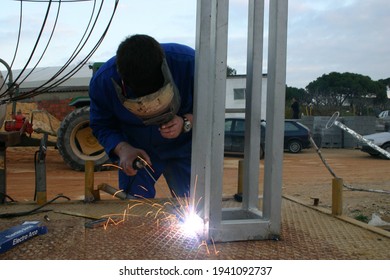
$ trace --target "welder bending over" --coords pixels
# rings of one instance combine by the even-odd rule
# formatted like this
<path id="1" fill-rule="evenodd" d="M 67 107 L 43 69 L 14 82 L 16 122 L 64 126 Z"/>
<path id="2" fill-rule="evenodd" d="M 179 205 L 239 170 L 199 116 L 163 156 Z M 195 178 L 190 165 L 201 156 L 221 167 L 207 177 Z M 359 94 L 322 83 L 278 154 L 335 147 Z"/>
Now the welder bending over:
<path id="1" fill-rule="evenodd" d="M 89 93 L 91 101 L 90 110 L 90 125 L 94 134 L 113 162 L 117 162 L 121 168 L 119 172 L 119 187 L 128 194 L 138 197 L 151 198 L 155 197 L 155 183 L 162 174 L 164 176 L 173 196 L 182 196 L 189 195 L 190 184 L 193 107 L 194 72 L 195 62 L 195 51 L 187 46 L 174 43 L 159 43 L 153 38 L 147 35 L 133 35 L 125 39 L 119 46 L 115 55 L 100 67 L 91 80 Z M 153 172 L 144 168 L 138 169 L 133 163 L 140 157 L 152 166 Z"/>

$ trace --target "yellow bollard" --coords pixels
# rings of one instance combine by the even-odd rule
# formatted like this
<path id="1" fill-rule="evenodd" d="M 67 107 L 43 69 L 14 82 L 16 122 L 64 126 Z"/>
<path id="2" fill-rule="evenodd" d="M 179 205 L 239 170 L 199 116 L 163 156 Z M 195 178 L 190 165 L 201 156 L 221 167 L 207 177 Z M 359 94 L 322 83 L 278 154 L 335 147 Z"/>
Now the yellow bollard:
<path id="1" fill-rule="evenodd" d="M 343 194 L 342 196 L 343 188 L 343 179 L 341 178 L 333 178 L 332 181 L 332 215 L 342 215 L 343 209 Z"/>
<path id="2" fill-rule="evenodd" d="M 85 163 L 85 196 L 84 201 L 89 202 L 93 201 L 97 198 L 95 197 L 94 184 L 94 162 L 90 160 L 86 160 Z"/>
<path id="3" fill-rule="evenodd" d="M 244 160 L 242 159 L 240 159 L 238 163 L 238 177 L 237 188 L 237 192 L 234 196 L 234 199 L 239 202 L 242 202 L 243 183 L 243 174 L 244 170 L 243 166 Z"/>
<path id="4" fill-rule="evenodd" d="M 244 168 L 243 169 L 244 161 L 243 159 L 240 159 L 238 163 L 238 186 L 237 193 L 242 194 L 243 190 L 243 174 Z"/>
<path id="5" fill-rule="evenodd" d="M 41 191 L 43 192 L 37 192 L 36 195 L 36 200 L 38 205 L 42 205 L 46 203 L 47 201 L 47 195 L 46 191 Z"/>

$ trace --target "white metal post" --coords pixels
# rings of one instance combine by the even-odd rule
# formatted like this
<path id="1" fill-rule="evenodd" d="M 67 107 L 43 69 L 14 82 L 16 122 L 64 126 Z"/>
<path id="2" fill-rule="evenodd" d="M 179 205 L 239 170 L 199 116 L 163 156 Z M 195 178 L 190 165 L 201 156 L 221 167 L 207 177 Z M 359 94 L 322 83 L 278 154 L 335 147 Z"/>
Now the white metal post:
<path id="1" fill-rule="evenodd" d="M 287 32 L 288 0 L 276 0 L 270 1 L 269 24 L 268 68 L 267 95 L 267 130 L 265 142 L 266 146 L 265 152 L 266 154 L 264 166 L 264 179 L 263 212 L 264 218 L 271 221 L 269 230 L 271 235 L 279 235 L 281 224 L 282 175 L 283 152 L 284 130 L 285 90 L 286 84 L 286 64 L 287 42 Z"/>
<path id="2" fill-rule="evenodd" d="M 261 110 L 262 96 L 263 52 L 264 6 L 264 1 L 249 1 L 248 16 L 248 35 L 247 58 L 246 99 L 246 105 L 245 116 L 246 120 L 245 151 L 244 168 L 243 191 L 243 209 L 252 209 L 258 207 L 259 188 L 258 190 L 259 181 L 258 177 L 259 173 L 259 164 L 261 128 Z"/>
<path id="3" fill-rule="evenodd" d="M 211 238 L 215 241 L 229 241 L 259 239 L 268 239 L 280 234 L 282 159 L 283 130 L 285 87 L 287 8 L 287 0 L 270 1 L 270 15 L 268 71 L 267 110 L 267 121 L 266 157 L 265 164 L 271 167 L 265 167 L 265 184 L 263 208 L 264 214 L 258 207 L 259 181 L 259 157 L 262 75 L 264 0 L 249 0 L 249 11 L 248 48 L 246 119 L 246 128 L 243 201 L 240 208 L 222 208 L 223 158 L 226 79 L 228 0 L 198 0 L 197 12 L 196 56 L 195 77 L 194 122 L 192 158 L 191 199 L 193 204 L 198 205 L 197 211 L 205 223 L 203 238 Z"/>

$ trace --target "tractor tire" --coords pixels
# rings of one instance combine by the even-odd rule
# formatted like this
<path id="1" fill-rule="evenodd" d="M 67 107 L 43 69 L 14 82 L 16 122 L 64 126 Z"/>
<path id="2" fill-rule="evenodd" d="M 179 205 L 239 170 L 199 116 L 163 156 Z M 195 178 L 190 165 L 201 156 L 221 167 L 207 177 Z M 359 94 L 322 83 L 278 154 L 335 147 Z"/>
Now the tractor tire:
<path id="1" fill-rule="evenodd" d="M 74 170 L 79 171 L 85 171 L 85 161 L 90 160 L 94 161 L 95 167 L 94 166 L 95 171 L 107 170 L 110 168 L 102 166 L 102 165 L 109 162 L 109 157 L 105 152 L 103 147 L 98 143 L 97 139 L 93 136 L 91 128 L 89 126 L 89 121 L 90 107 L 84 107 L 76 109 L 65 117 L 61 123 L 60 127 L 57 134 L 57 148 L 65 163 Z"/>

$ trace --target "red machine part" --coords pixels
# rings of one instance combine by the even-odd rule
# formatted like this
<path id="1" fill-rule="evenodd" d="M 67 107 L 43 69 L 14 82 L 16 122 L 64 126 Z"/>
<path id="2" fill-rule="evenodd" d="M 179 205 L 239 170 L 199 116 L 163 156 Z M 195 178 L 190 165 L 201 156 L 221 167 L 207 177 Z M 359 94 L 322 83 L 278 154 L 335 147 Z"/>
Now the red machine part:
<path id="1" fill-rule="evenodd" d="M 6 126 L 4 127 L 6 131 L 20 131 L 23 133 L 27 133 L 30 135 L 32 134 L 33 130 L 32 124 L 29 121 L 21 112 L 16 113 L 18 114 L 13 114 L 12 116 L 12 120 L 6 120 L 4 124 Z"/>

